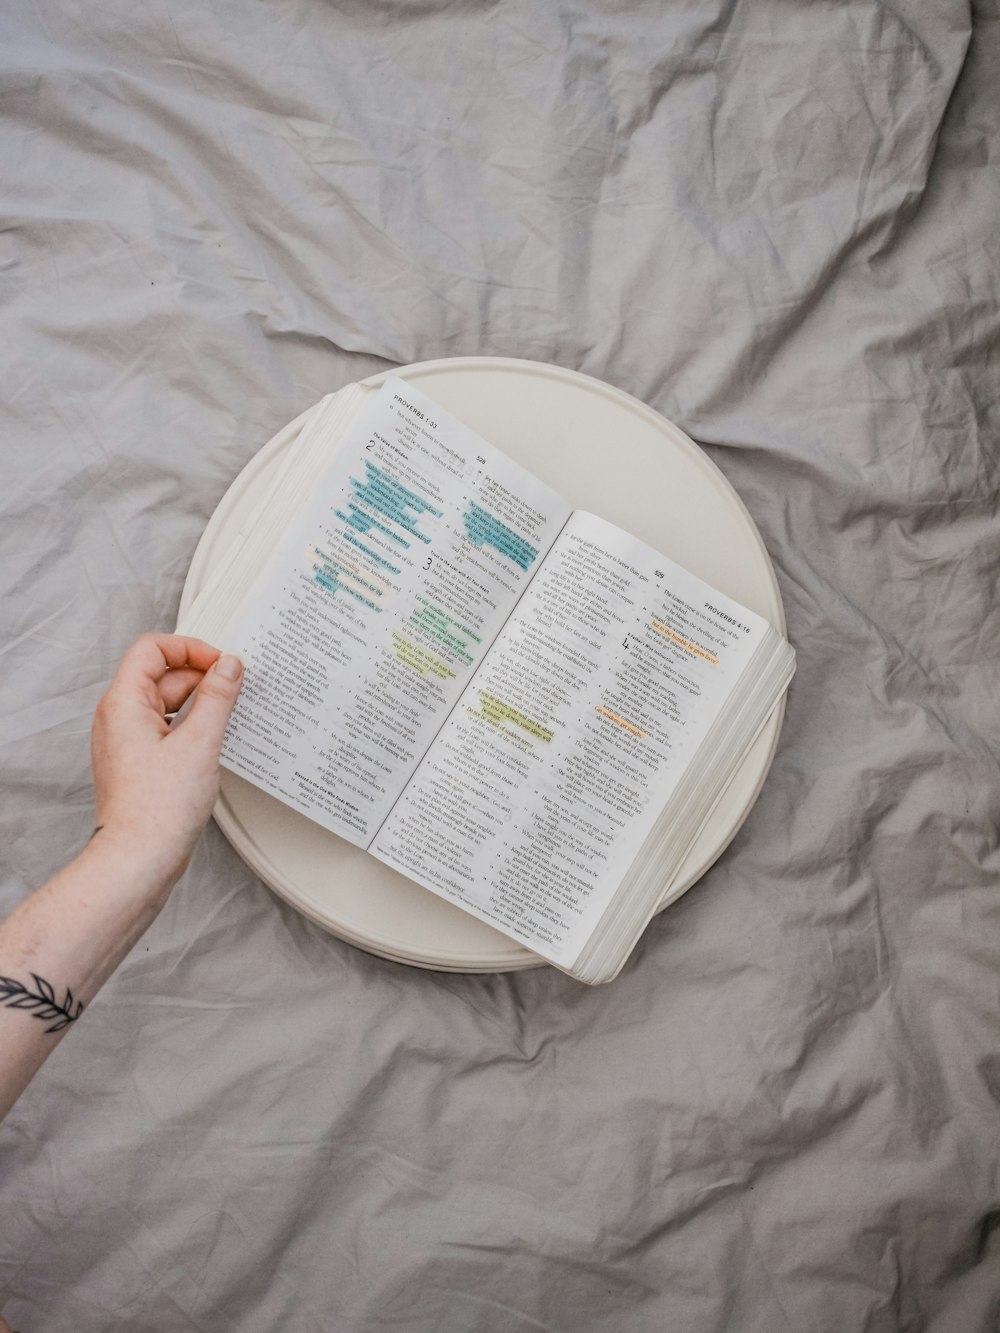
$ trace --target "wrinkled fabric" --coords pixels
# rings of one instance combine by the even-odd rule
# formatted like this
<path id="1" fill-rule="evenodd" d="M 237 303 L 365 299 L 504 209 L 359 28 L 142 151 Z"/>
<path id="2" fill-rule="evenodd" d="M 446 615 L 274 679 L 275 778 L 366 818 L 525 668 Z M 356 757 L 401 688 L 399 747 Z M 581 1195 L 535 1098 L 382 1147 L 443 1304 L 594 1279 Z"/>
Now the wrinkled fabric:
<path id="1" fill-rule="evenodd" d="M 3 913 L 83 846 L 93 822 L 86 736 L 93 708 L 125 646 L 144 629 L 172 627 L 186 568 L 205 523 L 236 474 L 275 430 L 325 393 L 387 366 L 464 353 L 549 360 L 613 382 L 694 435 L 748 503 L 776 566 L 798 664 L 775 766 L 743 830 L 701 884 L 654 922 L 621 978 L 591 991 L 550 969 L 483 977 L 425 973 L 368 956 L 316 928 L 270 894 L 211 825 L 163 913 L 48 1063 L 0 1130 L 0 1308 L 21 1332 L 420 1333 L 982 1330 L 1000 1327 L 1000 1075 L 998 382 L 1000 27 L 995 3 L 850 0 L 832 5 L 404 0 L 8 3 L 0 19 L 2 558 Z"/>

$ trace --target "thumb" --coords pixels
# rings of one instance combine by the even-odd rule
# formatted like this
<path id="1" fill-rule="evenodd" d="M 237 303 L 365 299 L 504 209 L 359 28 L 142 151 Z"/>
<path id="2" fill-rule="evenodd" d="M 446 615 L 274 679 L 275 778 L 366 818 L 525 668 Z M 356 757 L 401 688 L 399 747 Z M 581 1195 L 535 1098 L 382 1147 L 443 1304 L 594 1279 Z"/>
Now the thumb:
<path id="1" fill-rule="evenodd" d="M 241 688 L 243 679 L 243 666 L 237 657 L 223 654 L 206 673 L 198 687 L 190 711 L 179 728 L 189 739 L 212 745 L 218 752 L 231 713 Z"/>

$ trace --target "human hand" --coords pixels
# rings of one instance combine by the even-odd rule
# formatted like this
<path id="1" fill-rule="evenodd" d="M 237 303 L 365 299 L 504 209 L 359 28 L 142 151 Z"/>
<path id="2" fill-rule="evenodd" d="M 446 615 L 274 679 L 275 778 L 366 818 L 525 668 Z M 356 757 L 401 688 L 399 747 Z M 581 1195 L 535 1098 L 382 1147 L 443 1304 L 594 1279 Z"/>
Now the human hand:
<path id="1" fill-rule="evenodd" d="M 128 650 L 95 713 L 91 745 L 95 787 L 97 833 L 93 841 L 115 849 L 116 854 L 138 859 L 168 889 L 184 870 L 194 844 L 212 810 L 219 790 L 219 756 L 226 725 L 242 684 L 243 670 L 239 661 L 196 639 L 176 635 L 145 634 Z M 189 713 L 172 728 L 168 720 L 197 691 Z"/>

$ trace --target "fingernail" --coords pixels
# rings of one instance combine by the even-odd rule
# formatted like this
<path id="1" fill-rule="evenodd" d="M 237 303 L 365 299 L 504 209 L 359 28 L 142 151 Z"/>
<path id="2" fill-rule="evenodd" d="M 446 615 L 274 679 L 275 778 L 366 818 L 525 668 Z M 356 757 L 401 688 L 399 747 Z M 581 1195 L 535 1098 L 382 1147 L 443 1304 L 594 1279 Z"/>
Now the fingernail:
<path id="1" fill-rule="evenodd" d="M 243 669 L 240 660 L 234 655 L 223 655 L 217 661 L 215 667 L 216 674 L 225 679 L 232 681 L 239 679 Z"/>

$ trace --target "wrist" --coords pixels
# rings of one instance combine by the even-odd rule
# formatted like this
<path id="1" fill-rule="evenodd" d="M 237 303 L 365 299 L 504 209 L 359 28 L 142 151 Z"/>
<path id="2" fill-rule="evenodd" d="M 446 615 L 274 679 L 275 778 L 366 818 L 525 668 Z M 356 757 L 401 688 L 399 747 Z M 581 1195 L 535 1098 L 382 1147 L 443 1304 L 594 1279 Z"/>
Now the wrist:
<path id="1" fill-rule="evenodd" d="M 157 836 L 156 830 L 138 830 L 109 823 L 98 825 L 80 858 L 109 884 L 141 897 L 162 903 L 186 867 L 189 856 L 176 846 L 176 840 L 167 841 Z"/>

